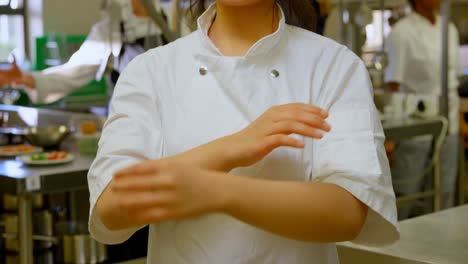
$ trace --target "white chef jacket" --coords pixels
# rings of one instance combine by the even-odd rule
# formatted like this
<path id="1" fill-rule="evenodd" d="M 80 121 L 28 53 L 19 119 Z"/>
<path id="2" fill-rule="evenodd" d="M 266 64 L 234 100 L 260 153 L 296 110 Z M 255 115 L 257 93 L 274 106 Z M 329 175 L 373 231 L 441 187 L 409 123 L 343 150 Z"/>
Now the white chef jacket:
<path id="1" fill-rule="evenodd" d="M 278 148 L 254 166 L 232 170 L 232 174 L 275 180 L 317 181 L 336 184 L 346 189 L 370 208 L 364 227 L 354 242 L 366 244 L 383 244 L 395 241 L 398 236 L 395 200 L 386 153 L 383 146 L 384 136 L 373 102 L 369 77 L 361 60 L 345 47 L 311 32 L 285 24 L 282 12 L 278 30 L 254 44 L 244 57 L 225 57 L 213 44 L 206 33 L 217 11 L 213 4 L 198 20 L 199 30 L 164 47 L 154 49 L 138 57 L 126 68 L 118 81 L 110 107 L 110 114 L 102 133 L 97 156 L 90 169 L 88 176 L 91 205 L 89 227 L 92 236 L 99 241 L 110 244 L 123 242 L 133 234 L 135 230 L 110 231 L 101 222 L 95 211 L 96 201 L 116 171 L 139 162 L 175 155 L 218 138 L 237 132 L 247 126 L 272 106 L 295 102 L 307 103 L 327 109 L 330 113 L 328 120 L 333 130 L 321 140 L 305 139 L 305 149 Z M 261 230 L 224 214 L 213 213 L 182 220 L 151 224 L 149 235 L 148 263 L 166 264 L 191 263 L 339 263 L 334 243 L 310 243 L 292 240 Z"/>
<path id="2" fill-rule="evenodd" d="M 432 25 L 428 20 L 414 11 L 413 13 L 404 18 L 395 25 L 387 39 L 387 43 L 386 50 L 388 54 L 389 64 L 385 73 L 385 81 L 400 83 L 404 92 L 430 96 L 434 96 L 434 101 L 438 103 L 438 98 L 441 94 L 441 71 L 442 37 L 442 20 L 438 15 L 436 18 L 436 24 Z M 450 133 L 458 133 L 458 119 L 459 99 L 457 90 L 459 83 L 458 77 L 463 74 L 460 59 L 460 53 L 458 32 L 453 24 L 449 25 L 449 43 L 450 47 L 449 54 L 448 86 L 449 92 L 449 107 Z"/>
<path id="3" fill-rule="evenodd" d="M 119 56 L 123 42 L 132 42 L 139 38 L 147 36 L 161 34 L 161 30 L 154 24 L 150 18 L 142 18 L 134 16 L 131 12 L 125 12 L 127 17 L 123 20 L 122 15 L 113 16 L 109 7 L 103 11 L 101 20 L 94 24 L 87 38 L 78 51 L 74 53 L 67 63 L 38 72 L 31 73 L 36 83 L 35 89 L 27 90 L 32 101 L 39 103 L 51 103 L 84 86 L 94 79 L 98 80 L 102 78 L 103 71 L 111 54 L 115 57 Z M 121 36 L 120 21 L 123 21 L 125 35 Z M 159 9 L 159 0 L 155 1 L 155 7 Z M 126 8 L 130 5 L 130 0 L 126 0 L 127 5 Z"/>

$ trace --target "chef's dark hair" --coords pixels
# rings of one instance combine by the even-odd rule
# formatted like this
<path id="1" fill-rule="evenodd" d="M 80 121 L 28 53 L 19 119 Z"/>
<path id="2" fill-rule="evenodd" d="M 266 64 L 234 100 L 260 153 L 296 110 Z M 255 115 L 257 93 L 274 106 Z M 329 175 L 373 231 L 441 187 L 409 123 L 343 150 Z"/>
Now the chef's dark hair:
<path id="1" fill-rule="evenodd" d="M 416 5 L 416 0 L 408 0 L 412 8 L 414 9 Z"/>
<path id="2" fill-rule="evenodd" d="M 310 1 L 306 0 L 276 0 L 281 7 L 285 13 L 286 19 L 286 23 L 306 29 L 311 31 L 315 31 L 316 27 L 317 20 L 317 16 L 315 10 Z M 205 11 L 206 7 L 208 1 L 204 0 L 190 0 L 190 6 L 188 14 L 189 20 L 192 26 L 194 30 L 196 26 L 196 21 L 199 16 Z"/>

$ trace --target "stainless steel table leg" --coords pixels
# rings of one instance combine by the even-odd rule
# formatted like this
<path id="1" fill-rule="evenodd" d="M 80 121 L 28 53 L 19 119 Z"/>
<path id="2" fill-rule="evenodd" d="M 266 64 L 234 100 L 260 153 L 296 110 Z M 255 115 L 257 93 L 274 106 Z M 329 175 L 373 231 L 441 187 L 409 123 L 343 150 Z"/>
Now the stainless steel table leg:
<path id="1" fill-rule="evenodd" d="M 439 158 L 436 162 L 435 161 L 433 174 L 434 194 L 433 206 L 434 212 L 439 211 L 441 207 L 441 199 L 442 195 L 441 184 L 441 171 L 440 156 Z"/>
<path id="2" fill-rule="evenodd" d="M 458 205 L 463 205 L 465 202 L 465 164 L 466 160 L 465 153 L 464 140 L 461 136 L 459 139 L 459 163 L 458 184 Z"/>
<path id="3" fill-rule="evenodd" d="M 68 202 L 67 206 L 69 207 L 69 216 L 71 221 L 77 221 L 77 212 L 76 195 L 76 191 L 71 191 L 65 195 L 69 196 L 68 197 Z"/>
<path id="4" fill-rule="evenodd" d="M 18 228 L 19 236 L 18 234 L 19 252 L 19 256 L 20 264 L 33 264 L 33 249 L 32 226 L 32 206 L 31 197 L 26 194 L 20 194 L 18 197 Z"/>

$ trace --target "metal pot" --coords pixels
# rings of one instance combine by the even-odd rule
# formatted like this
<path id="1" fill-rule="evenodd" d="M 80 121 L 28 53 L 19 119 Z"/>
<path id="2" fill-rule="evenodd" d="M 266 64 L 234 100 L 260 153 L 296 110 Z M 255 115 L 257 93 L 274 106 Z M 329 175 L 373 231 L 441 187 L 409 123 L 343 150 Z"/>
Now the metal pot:
<path id="1" fill-rule="evenodd" d="M 18 207 L 18 201 L 17 196 L 9 194 L 3 194 L 3 208 L 4 210 L 13 211 L 17 211 Z M 44 202 L 43 195 L 39 194 L 35 194 L 31 196 L 33 209 L 41 209 L 43 206 Z"/>
<path id="2" fill-rule="evenodd" d="M 107 259 L 107 249 L 105 245 L 96 241 L 89 235 L 86 223 L 70 222 L 61 222 L 55 226 L 60 238 L 59 247 L 59 251 L 57 255 L 57 262 L 62 263 L 78 263 L 76 264 L 101 263 Z"/>
<path id="3" fill-rule="evenodd" d="M 34 263 L 37 264 L 47 264 L 54 263 L 53 258 L 53 252 L 51 251 L 44 251 L 46 252 L 35 253 L 34 256 Z M 4 263 L 0 257 L 0 263 L 11 264 L 16 264 L 20 263 L 19 253 L 6 253 Z M 0 255 L 2 258 L 3 256 Z"/>
<path id="4" fill-rule="evenodd" d="M 15 214 L 5 214 L 4 216 L 5 230 L 5 240 L 4 238 L 5 249 L 9 251 L 17 252 L 19 247 L 17 238 L 16 237 L 18 233 L 18 216 Z"/>
<path id="5" fill-rule="evenodd" d="M 106 246 L 98 242 L 91 238 L 90 234 L 84 234 L 80 235 L 65 235 L 62 237 L 62 241 L 61 245 L 63 249 L 63 263 L 77 263 L 81 264 L 90 263 L 100 263 L 105 261 L 107 257 L 107 253 Z"/>
<path id="6" fill-rule="evenodd" d="M 0 233 L 4 233 L 5 231 L 5 220 L 4 216 L 0 214 Z M 4 249 L 5 248 L 5 244 L 3 243 L 5 243 L 4 239 L 0 236 L 0 249 Z M 1 261 L 1 257 L 0 259 Z"/>
<path id="7" fill-rule="evenodd" d="M 44 211 L 34 212 L 33 215 L 33 231 L 34 247 L 38 249 L 47 249 L 53 246 L 52 240 L 53 232 L 53 219 L 52 214 L 45 210 Z M 4 214 L 5 230 L 5 247 L 8 251 L 17 252 L 19 248 L 18 243 L 17 237 L 18 231 L 18 216 L 15 214 Z M 50 241 L 41 241 L 34 239 L 37 237 L 51 237 Z"/>

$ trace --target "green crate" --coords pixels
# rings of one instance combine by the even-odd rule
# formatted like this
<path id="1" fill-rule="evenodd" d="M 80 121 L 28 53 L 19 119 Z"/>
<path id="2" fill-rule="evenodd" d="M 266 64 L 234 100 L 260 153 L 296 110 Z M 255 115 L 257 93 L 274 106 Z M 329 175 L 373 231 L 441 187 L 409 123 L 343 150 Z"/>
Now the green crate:
<path id="1" fill-rule="evenodd" d="M 36 38 L 35 45 L 36 58 L 35 63 L 32 70 L 38 71 L 43 70 L 50 66 L 46 63 L 47 59 L 46 57 L 47 55 L 47 47 L 46 47 L 48 40 L 53 38 L 58 39 L 64 44 L 66 55 L 70 56 L 77 50 L 78 50 L 81 45 L 86 39 L 85 35 L 47 35 Z"/>

